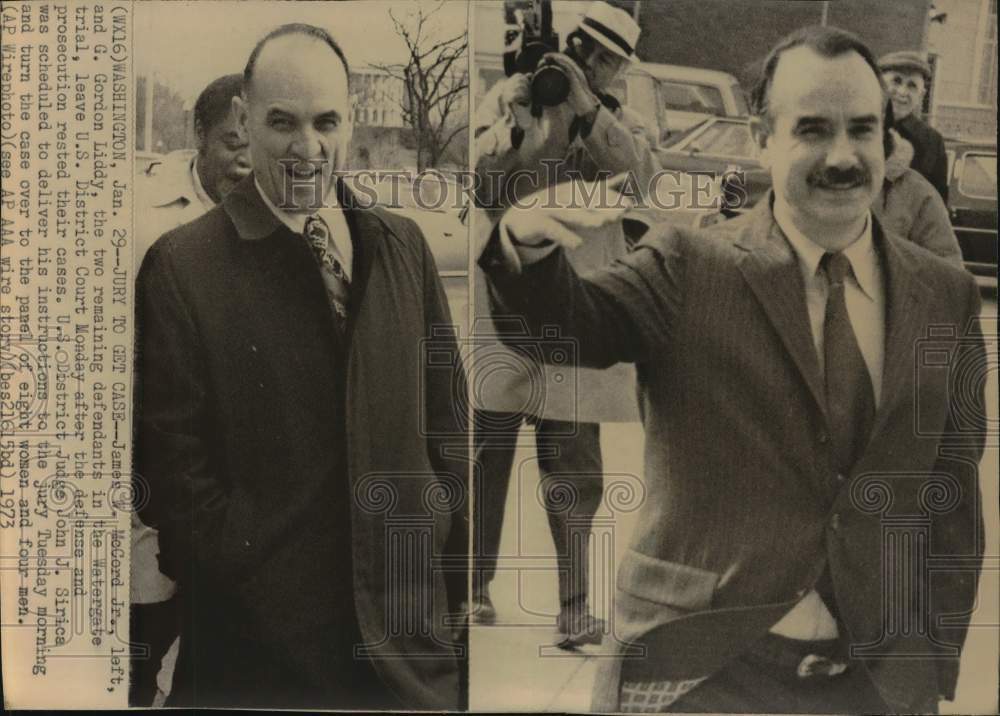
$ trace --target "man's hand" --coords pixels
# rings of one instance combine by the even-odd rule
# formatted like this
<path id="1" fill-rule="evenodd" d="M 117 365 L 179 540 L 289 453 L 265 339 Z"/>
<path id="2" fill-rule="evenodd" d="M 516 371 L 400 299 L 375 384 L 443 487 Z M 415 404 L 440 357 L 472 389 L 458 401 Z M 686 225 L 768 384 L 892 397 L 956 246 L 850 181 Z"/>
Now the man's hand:
<path id="1" fill-rule="evenodd" d="M 502 107 L 506 109 L 516 126 L 523 130 L 523 138 L 517 147 L 523 157 L 528 157 L 530 162 L 540 158 L 561 159 L 566 153 L 570 144 L 569 129 L 575 116 L 567 103 L 554 107 L 544 107 L 540 117 L 532 116 L 530 76 L 519 73 L 505 79 L 500 99 Z"/>
<path id="2" fill-rule="evenodd" d="M 531 102 L 530 89 L 530 79 L 527 75 L 519 73 L 504 79 L 501 97 L 502 106 L 507 108 L 514 118 L 517 125 L 524 129 L 530 124 L 530 106 Z"/>
<path id="3" fill-rule="evenodd" d="M 593 111 L 600 103 L 597 97 L 591 90 L 583 70 L 568 55 L 561 53 L 550 53 L 544 56 L 551 60 L 564 71 L 569 79 L 570 87 L 567 103 L 577 116 L 585 115 Z"/>
<path id="4" fill-rule="evenodd" d="M 617 188 L 626 175 L 620 175 L 595 188 L 594 183 L 578 184 L 567 182 L 532 194 L 507 211 L 502 220 L 502 225 L 511 241 L 516 245 L 535 248 L 553 241 L 569 250 L 577 248 L 583 241 L 577 232 L 587 233 L 618 221 L 632 205 L 631 199 L 618 193 Z M 580 205 L 581 196 L 591 196 L 595 198 L 593 206 Z"/>

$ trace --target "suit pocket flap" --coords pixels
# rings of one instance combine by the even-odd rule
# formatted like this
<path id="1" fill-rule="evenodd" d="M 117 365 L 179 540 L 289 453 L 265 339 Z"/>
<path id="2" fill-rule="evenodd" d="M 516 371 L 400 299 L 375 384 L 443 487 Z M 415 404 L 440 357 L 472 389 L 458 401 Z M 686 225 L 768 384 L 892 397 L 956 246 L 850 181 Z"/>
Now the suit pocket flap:
<path id="1" fill-rule="evenodd" d="M 718 574 L 708 570 L 655 558 L 630 549 L 626 554 L 618 573 L 618 588 L 630 595 L 657 603 L 690 610 L 706 609 L 710 606 L 713 595 L 720 578 Z"/>

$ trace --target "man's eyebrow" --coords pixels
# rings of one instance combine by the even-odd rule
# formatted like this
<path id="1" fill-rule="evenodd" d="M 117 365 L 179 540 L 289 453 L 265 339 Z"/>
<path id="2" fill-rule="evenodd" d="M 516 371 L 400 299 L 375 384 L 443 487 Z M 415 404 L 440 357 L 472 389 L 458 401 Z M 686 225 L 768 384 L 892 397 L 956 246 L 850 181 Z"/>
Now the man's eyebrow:
<path id="1" fill-rule="evenodd" d="M 278 107 L 272 107 L 267 110 L 266 115 L 268 118 L 279 117 L 286 117 L 291 118 L 293 115 L 289 112 Z"/>
<path id="2" fill-rule="evenodd" d="M 342 118 L 341 114 L 337 111 L 332 109 L 318 115 L 316 118 L 317 121 L 321 121 L 329 119 L 340 121 Z"/>
<path id="3" fill-rule="evenodd" d="M 881 119 L 877 115 L 872 114 L 850 119 L 850 124 L 855 125 L 877 125 Z"/>
<path id="4" fill-rule="evenodd" d="M 821 116 L 802 116 L 797 119 L 795 123 L 795 127 L 799 127 L 824 126 L 829 125 L 830 121 L 826 118 Z"/>

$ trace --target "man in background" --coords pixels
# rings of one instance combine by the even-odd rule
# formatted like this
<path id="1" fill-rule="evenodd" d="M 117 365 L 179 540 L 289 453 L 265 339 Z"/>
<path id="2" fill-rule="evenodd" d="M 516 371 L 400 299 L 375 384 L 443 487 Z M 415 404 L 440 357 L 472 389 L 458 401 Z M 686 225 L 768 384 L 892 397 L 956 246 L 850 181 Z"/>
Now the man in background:
<path id="1" fill-rule="evenodd" d="M 910 51 L 899 51 L 885 55 L 878 61 L 892 104 L 894 119 L 894 127 L 900 135 L 912 144 L 914 152 L 911 165 L 932 184 L 947 205 L 948 196 L 948 168 L 943 136 L 921 119 L 920 115 L 927 87 L 931 80 L 931 68 L 922 52 Z"/>
<path id="2" fill-rule="evenodd" d="M 195 103 L 193 117 L 196 151 L 193 155 L 187 150 L 172 152 L 150 166 L 137 180 L 138 205 L 143 209 L 136 227 L 138 234 L 135 263 L 138 268 L 146 251 L 158 237 L 167 231 L 197 218 L 217 205 L 234 186 L 251 172 L 247 143 L 239 136 L 232 111 L 232 98 L 239 95 L 242 82 L 242 75 L 232 74 L 217 78 L 202 91 Z"/>
<path id="3" fill-rule="evenodd" d="M 160 235 L 200 216 L 214 207 L 250 171 L 247 144 L 238 134 L 232 110 L 232 99 L 240 94 L 242 75 L 232 74 L 218 78 L 205 87 L 194 104 L 193 121 L 198 150 L 192 155 L 186 151 L 172 152 L 137 178 L 137 235 L 134 266 L 138 269 L 147 250 Z M 177 616 L 173 597 L 176 588 L 174 582 L 160 573 L 156 559 L 158 550 L 156 530 L 145 526 L 134 513 L 132 519 L 130 640 L 149 649 L 147 653 L 135 653 L 131 661 L 130 706 L 152 706 L 158 689 L 164 692 L 168 689 L 176 656 Z"/>
<path id="4" fill-rule="evenodd" d="M 910 166 L 913 155 L 912 145 L 894 130 L 890 130 L 892 141 L 886 143 L 892 145 L 891 153 L 886 159 L 883 191 L 873 205 L 873 212 L 886 230 L 908 239 L 960 267 L 964 266 L 961 249 L 951 223 L 947 207 L 933 186 L 915 169 Z"/>

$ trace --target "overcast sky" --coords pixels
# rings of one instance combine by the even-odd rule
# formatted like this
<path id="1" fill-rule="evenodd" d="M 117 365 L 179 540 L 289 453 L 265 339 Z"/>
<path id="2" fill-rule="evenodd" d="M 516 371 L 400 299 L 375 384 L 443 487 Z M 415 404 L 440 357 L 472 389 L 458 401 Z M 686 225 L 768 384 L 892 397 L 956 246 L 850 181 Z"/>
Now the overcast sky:
<path id="1" fill-rule="evenodd" d="M 134 3 L 134 45 L 136 70 L 144 75 L 155 70 L 160 81 L 170 86 L 191 104 L 207 83 L 224 74 L 241 72 L 253 45 L 272 28 L 288 22 L 306 22 L 325 27 L 341 45 L 351 65 L 358 66 L 373 62 L 386 64 L 406 59 L 405 45 L 395 32 L 388 14 L 390 9 L 400 19 L 415 9 L 412 2 L 369 0 L 343 2 L 300 2 L 248 0 L 243 1 L 157 2 Z M 438 38 L 451 37 L 466 30 L 469 2 L 447 2 L 433 19 Z"/>

